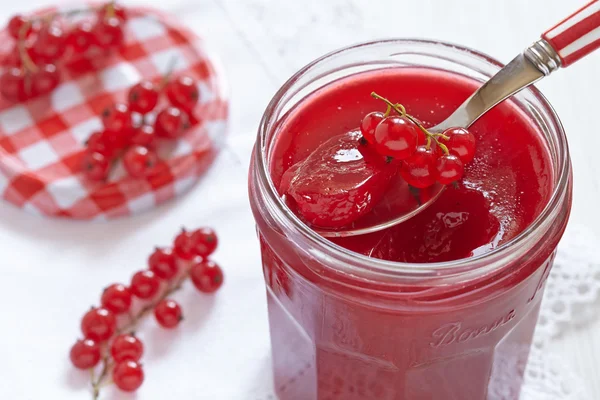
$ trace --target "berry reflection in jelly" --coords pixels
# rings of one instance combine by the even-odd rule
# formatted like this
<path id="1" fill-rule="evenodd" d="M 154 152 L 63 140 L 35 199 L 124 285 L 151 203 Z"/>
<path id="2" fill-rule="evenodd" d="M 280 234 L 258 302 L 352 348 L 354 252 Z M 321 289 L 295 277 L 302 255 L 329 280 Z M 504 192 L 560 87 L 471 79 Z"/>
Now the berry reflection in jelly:
<path id="1" fill-rule="evenodd" d="M 81 321 L 82 338 L 76 341 L 70 351 L 70 362 L 78 369 L 90 371 L 91 378 L 92 396 L 94 400 L 99 398 L 101 388 L 112 383 L 122 391 L 133 392 L 140 388 L 144 380 L 144 372 L 141 360 L 144 353 L 144 343 L 135 333 L 139 323 L 143 318 L 152 313 L 158 325 L 166 329 L 176 329 L 183 320 L 183 311 L 180 305 L 170 297 L 181 288 L 188 278 L 199 292 L 210 294 L 215 292 L 222 286 L 224 277 L 220 266 L 209 258 L 217 248 L 218 238 L 213 229 L 206 227 L 191 231 L 182 230 L 175 238 L 171 247 L 163 248 L 156 248 L 148 258 L 148 269 L 136 271 L 128 285 L 113 283 L 106 287 L 100 297 L 100 304 L 92 307 L 83 317 Z"/>
<path id="2" fill-rule="evenodd" d="M 300 217 L 317 228 L 340 229 L 351 224 L 370 213 L 378 202 L 382 200 L 397 173 L 403 178 L 418 198 L 418 190 L 427 188 L 437 183 L 444 185 L 455 184 L 462 179 L 465 167 L 475 156 L 476 140 L 474 135 L 465 128 L 453 127 L 439 133 L 429 132 L 419 120 L 406 112 L 406 108 L 402 104 L 394 103 L 374 92 L 370 96 L 383 102 L 387 108 L 385 112 L 373 111 L 363 117 L 359 128 L 331 138 L 320 145 L 305 159 L 297 163 L 287 170 L 281 180 L 280 191 L 288 205 L 298 212 Z M 322 186 L 322 181 L 334 182 L 335 188 Z"/>

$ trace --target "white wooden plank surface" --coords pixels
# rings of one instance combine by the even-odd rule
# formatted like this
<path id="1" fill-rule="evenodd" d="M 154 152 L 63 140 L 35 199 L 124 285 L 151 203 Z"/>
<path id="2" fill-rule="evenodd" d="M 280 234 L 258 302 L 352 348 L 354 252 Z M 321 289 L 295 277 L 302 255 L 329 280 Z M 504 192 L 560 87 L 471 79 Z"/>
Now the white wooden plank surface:
<path id="1" fill-rule="evenodd" d="M 223 58 L 232 88 L 232 125 L 231 142 L 249 146 L 264 107 L 279 85 L 294 71 L 317 56 L 343 45 L 383 37 L 422 37 L 442 39 L 476 48 L 507 62 L 519 51 L 582 2 L 558 0 L 505 0 L 501 1 L 441 0 L 400 1 L 334 0 L 175 0 L 171 1 L 139 0 L 135 3 L 151 4 L 172 11 L 206 38 Z M 600 140 L 597 93 L 600 88 L 600 51 L 567 70 L 557 73 L 539 85 L 561 117 L 569 136 L 575 174 L 575 195 L 571 223 L 585 224 L 600 236 L 600 175 L 598 171 Z M 205 201 L 200 187 L 184 199 L 137 219 L 110 224 L 100 233 L 90 232 L 89 240 L 106 240 L 106 246 L 102 246 L 105 268 L 90 269 L 90 277 L 77 282 L 87 288 L 73 294 L 83 301 L 93 297 L 85 294 L 95 286 L 99 288 L 112 277 L 127 276 L 129 272 L 118 269 L 113 265 L 140 259 L 130 251 L 136 244 L 166 241 L 182 221 L 204 221 L 210 217 L 203 214 L 190 216 L 187 210 Z M 39 222 L 3 206 L 0 210 L 0 241 L 10 248 L 2 263 L 26 270 L 44 261 L 50 267 L 62 265 L 64 274 L 68 270 L 63 263 L 94 263 L 98 254 L 56 254 L 56 247 L 64 246 L 79 230 L 52 222 Z M 587 325 L 570 329 L 554 348 L 583 378 L 594 399 L 600 399 L 600 319 Z M 0 5 L 0 19 L 5 20 L 14 13 L 44 4 L 43 0 L 22 0 L 18 2 L 3 1 Z M 49 299 L 41 285 L 31 296 L 39 296 L 40 304 Z M 51 242 L 43 233 L 31 231 L 52 229 L 56 236 Z M 55 382 L 40 376 L 36 380 L 50 388 Z M 33 319 L 24 325 L 30 330 L 38 329 Z M 35 310 L 25 309 L 23 313 L 35 319 Z M 251 236 L 248 252 L 257 252 Z M 0 376 L 9 371 L 0 362 Z M 72 338 L 73 322 L 65 334 Z M 121 239 L 118 244 L 109 239 L 120 235 Z M 2 382 L 0 392 L 7 389 Z"/>

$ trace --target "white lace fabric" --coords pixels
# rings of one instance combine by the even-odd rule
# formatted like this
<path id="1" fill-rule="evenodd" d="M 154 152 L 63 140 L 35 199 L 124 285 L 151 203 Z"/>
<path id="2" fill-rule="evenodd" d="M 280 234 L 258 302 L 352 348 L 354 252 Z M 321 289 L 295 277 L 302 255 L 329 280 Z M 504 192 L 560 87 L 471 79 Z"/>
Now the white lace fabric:
<path id="1" fill-rule="evenodd" d="M 576 373 L 559 357 L 551 353 L 550 349 L 553 341 L 572 327 L 589 321 L 597 317 L 597 304 L 600 297 L 600 257 L 595 249 L 600 241 L 588 230 L 579 226 L 571 226 L 567 230 L 560 244 L 552 271 L 547 281 L 538 323 L 525 376 L 525 382 L 521 396 L 521 400 L 593 400 Z"/>

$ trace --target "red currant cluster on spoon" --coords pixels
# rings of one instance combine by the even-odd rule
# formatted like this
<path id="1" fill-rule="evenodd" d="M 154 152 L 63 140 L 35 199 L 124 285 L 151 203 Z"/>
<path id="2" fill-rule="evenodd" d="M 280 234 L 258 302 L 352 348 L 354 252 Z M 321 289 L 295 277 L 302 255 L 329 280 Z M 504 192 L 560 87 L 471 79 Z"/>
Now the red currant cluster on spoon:
<path id="1" fill-rule="evenodd" d="M 417 119 L 406 113 L 405 108 L 400 104 L 394 104 L 387 99 L 373 92 L 372 97 L 384 101 L 387 105 L 386 113 L 372 112 L 366 115 L 361 122 L 360 129 L 365 143 L 373 146 L 376 152 L 393 160 L 401 161 L 400 173 L 407 183 L 416 188 L 425 188 L 433 185 L 436 181 L 444 185 L 450 184 L 461 179 L 464 173 L 464 166 L 473 159 L 475 151 L 475 136 L 465 128 L 450 128 L 441 133 L 431 133 Z M 395 111 L 398 115 L 390 115 Z"/>
<path id="2" fill-rule="evenodd" d="M 99 7 L 32 17 L 26 17 L 19 15 L 12 17 L 8 24 L 8 31 L 15 42 L 11 50 L 3 56 L 0 66 L 4 70 L 0 76 L 0 95 L 10 102 L 20 102 L 50 92 L 57 87 L 61 79 L 61 68 L 68 68 L 75 61 L 117 48 L 123 43 L 126 12 L 112 1 Z M 93 18 L 69 26 L 69 17 L 84 13 L 93 14 Z"/>
<path id="3" fill-rule="evenodd" d="M 156 150 L 157 138 L 172 140 L 180 138 L 192 124 L 196 123 L 193 110 L 200 98 L 196 80 L 188 76 L 179 76 L 171 80 L 168 76 L 159 86 L 148 80 L 142 81 L 130 88 L 127 98 L 127 103 L 117 103 L 106 108 L 102 114 L 103 131 L 93 133 L 87 140 L 83 168 L 86 176 L 92 180 L 103 181 L 108 178 L 113 162 L 122 155 L 124 168 L 131 177 L 142 178 L 152 173 L 159 160 Z M 163 92 L 169 104 L 155 112 L 159 102 L 161 93 Z"/>
<path id="4" fill-rule="evenodd" d="M 83 339 L 78 340 L 70 350 L 70 360 L 77 369 L 90 369 L 92 377 L 93 398 L 98 399 L 100 388 L 106 384 L 110 374 L 116 387 L 124 391 L 136 391 L 144 381 L 144 373 L 140 362 L 144 349 L 142 341 L 132 333 L 141 319 L 152 311 L 158 324 L 165 328 L 176 328 L 183 319 L 182 309 L 176 301 L 169 298 L 189 278 L 197 290 L 204 293 L 212 293 L 218 290 L 223 282 L 223 273 L 220 267 L 208 258 L 216 249 L 218 242 L 217 234 L 210 228 L 201 228 L 194 231 L 183 230 L 177 235 L 171 248 L 156 248 L 148 260 L 149 269 L 136 272 L 128 286 L 116 283 L 107 287 L 101 295 L 101 307 L 94 307 L 84 315 L 81 324 Z M 99 365 L 100 373 L 95 370 Z"/>

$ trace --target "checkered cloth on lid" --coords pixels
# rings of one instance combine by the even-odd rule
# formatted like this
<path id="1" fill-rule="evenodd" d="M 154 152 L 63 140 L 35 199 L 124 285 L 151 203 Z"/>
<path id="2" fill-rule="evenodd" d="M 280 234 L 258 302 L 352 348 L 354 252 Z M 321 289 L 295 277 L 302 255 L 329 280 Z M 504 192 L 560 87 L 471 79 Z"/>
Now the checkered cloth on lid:
<path id="1" fill-rule="evenodd" d="M 125 45 L 106 57 L 96 57 L 83 66 L 88 72 L 64 71 L 61 85 L 50 94 L 18 104 L 10 104 L 0 98 L 0 197 L 16 206 L 34 214 L 82 219 L 107 219 L 134 214 L 169 200 L 189 189 L 210 164 L 221 144 L 227 128 L 228 100 L 222 72 L 202 40 L 171 17 L 156 10 L 144 8 L 128 9 Z M 81 171 L 84 143 L 91 133 L 101 128 L 100 113 L 106 106 L 118 101 L 125 101 L 128 88 L 144 78 L 160 81 L 173 59 L 177 59 L 173 74 L 186 73 L 198 80 L 201 98 L 194 115 L 202 121 L 186 133 L 183 139 L 159 144 L 159 154 L 166 162 L 162 164 L 158 173 L 147 179 L 134 179 L 126 176 L 120 162 L 106 183 L 91 182 L 84 177 Z M 0 53 L 6 52 L 14 43 L 5 30 L 0 35 Z"/>

